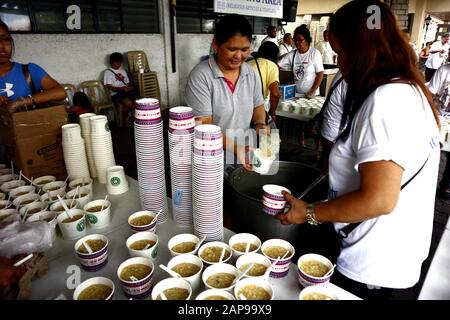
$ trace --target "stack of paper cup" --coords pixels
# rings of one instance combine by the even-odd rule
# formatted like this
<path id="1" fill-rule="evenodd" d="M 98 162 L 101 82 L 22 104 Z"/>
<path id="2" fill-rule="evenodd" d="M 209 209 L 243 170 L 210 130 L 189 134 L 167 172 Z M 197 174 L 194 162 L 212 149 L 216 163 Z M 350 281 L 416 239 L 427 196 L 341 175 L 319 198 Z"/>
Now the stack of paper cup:
<path id="1" fill-rule="evenodd" d="M 223 240 L 223 181 L 224 159 L 223 145 L 221 128 L 214 125 L 200 125 L 195 127 L 194 138 L 194 145 L 192 157 L 193 201 L 193 217 L 195 234 L 200 237 L 206 236 L 206 241 L 219 241 Z"/>
<path id="2" fill-rule="evenodd" d="M 70 177 L 75 178 L 81 178 L 83 177 L 90 178 L 89 168 L 88 165 L 85 148 L 85 143 L 81 135 L 80 125 L 76 124 L 68 124 L 62 126 L 62 143 L 65 163 L 67 172 Z"/>
<path id="3" fill-rule="evenodd" d="M 94 156 L 95 164 L 98 180 L 100 183 L 105 184 L 107 180 L 107 168 L 111 167 L 116 165 L 113 151 L 113 147 L 111 133 L 108 124 L 107 116 L 101 115 L 89 117 L 90 121 L 90 132 L 91 136 L 92 148 Z"/>
<path id="4" fill-rule="evenodd" d="M 93 178 L 97 177 L 97 173 L 96 170 L 94 157 L 93 152 L 91 139 L 90 128 L 90 120 L 88 120 L 96 114 L 92 113 L 86 113 L 81 115 L 80 114 L 79 120 L 80 118 L 81 134 L 83 138 L 84 138 L 85 142 L 86 151 L 90 174 L 92 178 Z"/>
<path id="5" fill-rule="evenodd" d="M 109 194 L 116 195 L 122 194 L 128 191 L 129 187 L 124 170 L 123 166 L 112 166 L 107 169 L 107 181 L 106 188 L 107 186 L 107 191 Z"/>
<path id="6" fill-rule="evenodd" d="M 162 210 L 157 220 L 157 224 L 165 222 L 168 218 L 168 209 L 166 193 L 164 158 L 163 126 L 159 103 L 158 99 L 146 98 L 136 100 L 135 117 L 135 131 L 136 153 L 138 179 L 141 204 L 143 209 L 155 212 Z"/>
<path id="7" fill-rule="evenodd" d="M 193 226 L 192 201 L 192 169 L 191 156 L 193 144 L 195 121 L 192 108 L 180 106 L 169 109 L 169 132 L 168 134 L 169 144 L 172 190 L 172 202 L 173 218 L 176 223 L 181 226 Z"/>

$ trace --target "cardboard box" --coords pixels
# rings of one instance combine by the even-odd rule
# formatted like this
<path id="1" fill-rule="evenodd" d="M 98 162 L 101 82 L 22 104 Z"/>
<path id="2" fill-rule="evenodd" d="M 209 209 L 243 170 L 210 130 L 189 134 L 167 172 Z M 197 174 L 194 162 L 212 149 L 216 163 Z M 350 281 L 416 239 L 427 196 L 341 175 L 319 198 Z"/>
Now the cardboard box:
<path id="1" fill-rule="evenodd" d="M 281 98 L 281 101 L 283 101 L 294 98 L 295 96 L 295 91 L 296 85 L 294 84 L 290 84 L 292 85 L 279 85 L 279 90 Z"/>
<path id="2" fill-rule="evenodd" d="M 29 177 L 38 177 L 44 175 L 53 175 L 60 179 L 66 178 L 66 172 L 63 155 L 61 137 L 61 126 L 67 123 L 67 114 L 64 106 L 56 106 L 25 112 L 20 112 L 11 114 L 5 110 L 0 110 L 0 136 L 3 144 L 5 144 L 8 157 L 14 162 L 15 167 Z"/>

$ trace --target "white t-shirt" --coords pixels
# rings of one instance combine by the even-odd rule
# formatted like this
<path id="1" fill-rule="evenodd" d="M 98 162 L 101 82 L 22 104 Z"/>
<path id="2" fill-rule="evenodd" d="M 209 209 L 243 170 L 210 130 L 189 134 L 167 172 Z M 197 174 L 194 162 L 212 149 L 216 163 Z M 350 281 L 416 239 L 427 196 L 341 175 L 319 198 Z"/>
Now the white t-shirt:
<path id="1" fill-rule="evenodd" d="M 329 42 L 327 41 L 321 41 L 317 43 L 315 47 L 321 53 L 324 65 L 325 64 L 334 64 L 333 57 L 336 55 L 333 50 Z"/>
<path id="2" fill-rule="evenodd" d="M 127 73 L 124 69 L 120 68 L 116 70 L 114 69 L 106 69 L 104 72 L 104 84 L 107 85 L 107 84 L 111 85 L 115 87 L 123 87 L 130 83 Z M 111 90 L 109 90 L 111 95 L 112 96 L 116 94 L 118 93 Z M 115 72 L 111 72 L 111 71 L 111 70 Z"/>
<path id="3" fill-rule="evenodd" d="M 271 41 L 272 42 L 278 46 L 278 41 L 276 37 L 272 38 L 272 37 L 267 36 L 261 41 L 261 45 L 262 44 L 267 41 Z"/>
<path id="4" fill-rule="evenodd" d="M 292 46 L 285 44 L 287 43 L 282 42 L 278 47 L 279 47 L 279 52 L 278 57 L 281 57 L 290 52 L 293 50 Z"/>
<path id="5" fill-rule="evenodd" d="M 347 140 L 339 139 L 331 150 L 329 165 L 330 198 L 339 197 L 360 188 L 359 164 L 375 161 L 390 160 L 401 166 L 404 170 L 402 180 L 402 185 L 417 173 L 422 166 L 426 163 L 421 171 L 400 193 L 397 205 L 391 213 L 364 221 L 343 240 L 342 249 L 337 261 L 337 270 L 350 279 L 366 284 L 391 288 L 407 288 L 413 286 L 419 279 L 422 263 L 428 256 L 433 225 L 435 197 L 440 157 L 439 142 L 439 132 L 431 109 L 423 94 L 410 85 L 404 84 L 389 84 L 379 87 L 369 96 L 356 115 Z M 334 223 L 337 232 L 347 224 L 341 223 Z"/>
<path id="6" fill-rule="evenodd" d="M 281 69 L 293 71 L 295 83 L 296 83 L 296 92 L 302 94 L 306 94 L 312 87 L 315 81 L 316 73 L 324 71 L 321 54 L 318 50 L 314 48 L 310 48 L 307 52 L 303 53 L 298 52 L 298 50 L 294 50 L 284 56 L 278 63 Z M 316 92 L 317 96 L 319 93 L 319 87 Z"/>
<path id="7" fill-rule="evenodd" d="M 341 132 L 340 128 L 341 124 L 341 120 L 346 97 L 347 89 L 348 86 L 345 80 L 342 80 L 337 86 L 332 93 L 329 101 L 327 106 L 324 106 L 323 119 L 321 127 L 321 135 L 326 139 L 334 143 Z M 339 71 L 335 76 L 331 85 L 332 88 L 336 83 L 342 76 Z"/>
<path id="8" fill-rule="evenodd" d="M 447 42 L 444 46 L 441 41 L 436 41 L 438 42 L 433 43 L 430 50 L 430 53 L 425 64 L 426 67 L 430 69 L 438 69 L 448 57 L 448 53 L 450 46 L 449 42 L 448 44 Z M 432 54 L 431 52 L 436 50 L 443 51 L 443 53 L 437 52 Z"/>
<path id="9" fill-rule="evenodd" d="M 432 78 L 428 86 L 429 89 L 436 97 L 435 101 L 439 111 L 442 116 L 450 116 L 450 64 L 446 65 L 442 65 L 435 73 Z"/>

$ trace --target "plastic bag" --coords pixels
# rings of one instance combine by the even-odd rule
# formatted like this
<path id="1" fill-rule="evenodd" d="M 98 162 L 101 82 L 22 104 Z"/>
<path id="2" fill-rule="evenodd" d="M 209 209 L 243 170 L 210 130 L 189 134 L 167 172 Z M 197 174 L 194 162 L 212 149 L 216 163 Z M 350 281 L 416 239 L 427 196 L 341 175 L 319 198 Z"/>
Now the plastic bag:
<path id="1" fill-rule="evenodd" d="M 22 223 L 19 215 L 14 214 L 2 220 L 0 224 L 0 256 L 7 257 L 12 257 L 21 254 L 27 254 L 35 252 L 42 252 L 52 247 L 52 244 L 55 238 L 55 226 L 43 221 L 39 221 L 28 223 Z"/>

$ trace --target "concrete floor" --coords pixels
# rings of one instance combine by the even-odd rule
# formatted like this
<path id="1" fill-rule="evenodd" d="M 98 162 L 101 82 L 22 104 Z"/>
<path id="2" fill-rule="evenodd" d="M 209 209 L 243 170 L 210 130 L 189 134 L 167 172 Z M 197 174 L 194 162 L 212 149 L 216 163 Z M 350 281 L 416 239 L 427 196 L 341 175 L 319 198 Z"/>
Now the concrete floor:
<path id="1" fill-rule="evenodd" d="M 305 141 L 305 149 L 299 146 L 297 140 L 298 127 L 295 122 L 284 119 L 280 119 L 279 126 L 282 130 L 280 135 L 282 140 L 282 144 L 280 150 L 280 160 L 298 162 L 314 166 L 318 166 L 314 150 L 314 142 L 312 138 L 307 135 Z M 412 288 L 398 291 L 393 298 L 396 300 L 414 300 L 418 297 L 433 256 L 436 250 L 450 214 L 450 200 L 442 200 L 436 196 L 434 224 L 430 252 L 428 257 L 423 264 L 421 277 L 418 283 Z M 112 123 L 112 133 L 114 145 L 114 152 L 116 159 L 116 163 L 124 166 L 126 174 L 137 179 L 137 173 L 134 138 L 134 130 L 132 127 L 126 128 L 118 128 Z M 164 135 L 165 145 L 167 146 L 168 111 L 163 112 L 164 126 Z M 440 180 L 445 167 L 446 157 L 442 152 L 439 175 Z M 168 164 L 168 151 L 165 149 L 166 169 L 166 181 L 170 182 L 170 174 Z M 166 183 L 168 196 L 171 196 L 170 183 Z M 225 216 L 225 225 L 227 225 Z"/>

